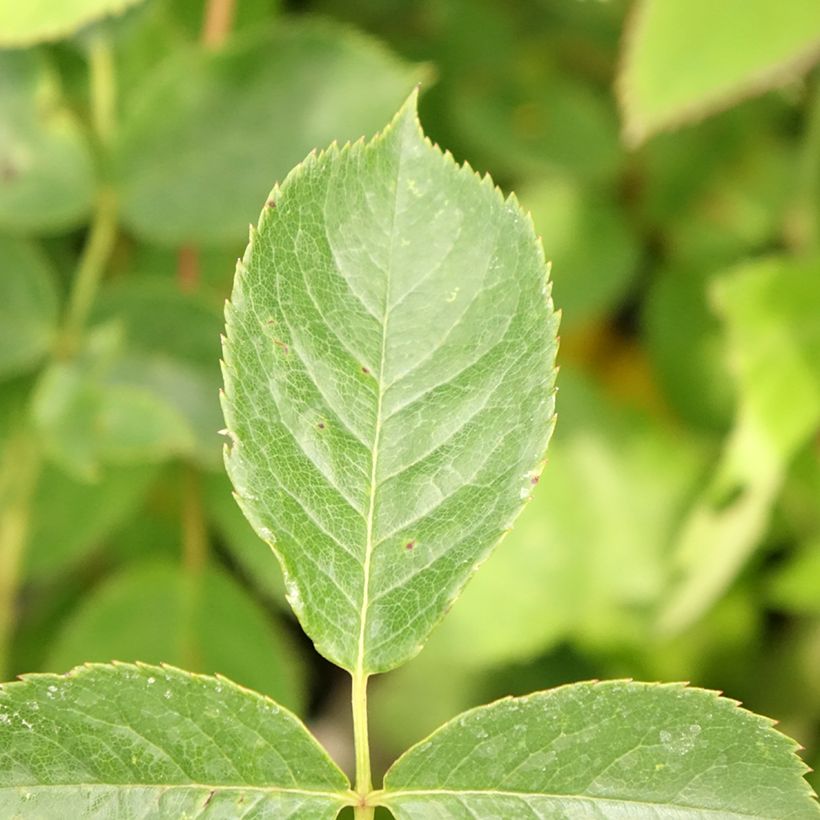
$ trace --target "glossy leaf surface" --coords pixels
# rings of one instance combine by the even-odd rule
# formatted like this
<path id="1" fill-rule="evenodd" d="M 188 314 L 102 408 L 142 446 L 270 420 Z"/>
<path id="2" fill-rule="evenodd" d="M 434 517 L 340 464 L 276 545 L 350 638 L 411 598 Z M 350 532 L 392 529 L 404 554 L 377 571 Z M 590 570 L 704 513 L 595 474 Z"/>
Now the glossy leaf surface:
<path id="1" fill-rule="evenodd" d="M 275 547 L 285 570 L 291 604 L 320 651 L 342 667 L 370 672 L 388 670 L 415 654 L 475 568 L 511 524 L 536 481 L 552 424 L 556 317 L 549 298 L 546 265 L 531 224 L 516 204 L 424 140 L 411 99 L 376 140 L 310 157 L 274 193 L 238 271 L 227 319 L 225 411 L 232 442 L 225 459 L 242 507 L 261 536 Z"/>
<path id="2" fill-rule="evenodd" d="M 464 713 L 406 753 L 387 772 L 382 800 L 400 820 L 420 818 L 532 817 L 537 818 L 652 818 L 744 820 L 809 820 L 820 816 L 820 810 L 803 778 L 806 768 L 795 754 L 796 744 L 773 729 L 769 721 L 737 708 L 737 704 L 707 691 L 672 685 L 612 682 L 575 684 L 521 698 L 510 698 Z"/>

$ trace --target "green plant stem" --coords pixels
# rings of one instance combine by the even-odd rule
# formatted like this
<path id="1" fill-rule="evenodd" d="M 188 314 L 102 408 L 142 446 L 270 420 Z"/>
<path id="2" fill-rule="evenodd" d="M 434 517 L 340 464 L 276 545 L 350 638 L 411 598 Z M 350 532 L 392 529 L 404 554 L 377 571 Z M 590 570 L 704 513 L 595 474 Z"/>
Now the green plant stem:
<path id="1" fill-rule="evenodd" d="M 59 355 L 65 358 L 72 356 L 77 351 L 88 316 L 116 239 L 118 217 L 116 201 L 111 191 L 103 189 L 99 194 L 86 244 L 83 249 L 69 300 L 59 344 Z"/>
<path id="2" fill-rule="evenodd" d="M 118 216 L 118 205 L 114 192 L 104 184 L 97 196 L 88 236 L 80 259 L 70 295 L 58 348 L 61 355 L 70 357 L 77 350 L 82 333 L 102 277 L 116 240 Z M 94 136 L 102 154 L 110 141 L 115 128 L 116 110 L 116 86 L 113 53 L 107 40 L 101 36 L 94 39 L 90 48 L 89 58 L 91 101 L 91 118 Z"/>
<path id="3" fill-rule="evenodd" d="M 354 737 L 356 775 L 355 780 L 355 790 L 359 798 L 360 804 L 354 807 L 354 814 L 355 820 L 371 820 L 374 815 L 374 808 L 363 804 L 372 790 L 370 755 L 368 732 L 367 697 L 367 688 L 368 674 L 358 670 L 352 674 L 352 706 Z"/>
<path id="4" fill-rule="evenodd" d="M 113 52 L 106 36 L 98 36 L 91 42 L 89 54 L 91 105 L 91 118 L 94 135 L 100 146 L 107 146 L 114 132 L 116 118 L 116 79 Z"/>

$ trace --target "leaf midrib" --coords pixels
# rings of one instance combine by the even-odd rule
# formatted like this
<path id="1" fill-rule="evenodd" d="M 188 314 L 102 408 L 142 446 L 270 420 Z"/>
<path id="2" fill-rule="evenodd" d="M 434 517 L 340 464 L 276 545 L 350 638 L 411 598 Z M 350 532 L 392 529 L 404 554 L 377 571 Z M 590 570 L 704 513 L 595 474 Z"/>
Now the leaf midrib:
<path id="1" fill-rule="evenodd" d="M 717 809 L 664 802 L 645 801 L 620 798 L 610 798 L 593 796 L 491 789 L 408 789 L 394 790 L 386 789 L 379 796 L 380 800 L 379 804 L 390 808 L 390 801 L 395 798 L 425 796 L 450 796 L 458 798 L 469 797 L 511 797 L 519 799 L 536 798 L 559 801 L 582 801 L 600 804 L 646 808 L 650 807 L 654 809 L 671 808 L 681 811 L 693 811 L 695 817 L 705 814 L 709 815 L 734 817 L 740 820 L 768 820 L 768 815 L 750 814 L 731 810 Z"/>
<path id="2" fill-rule="evenodd" d="M 404 132 L 402 131 L 399 140 L 398 163 L 395 180 L 395 187 L 389 234 L 389 249 L 385 275 L 385 280 L 381 346 L 379 368 L 377 380 L 378 390 L 371 460 L 370 489 L 366 521 L 365 555 L 363 565 L 363 589 L 361 609 L 359 615 L 360 626 L 358 639 L 357 656 L 354 674 L 359 678 L 364 677 L 364 653 L 370 591 L 371 560 L 374 549 L 373 534 L 375 515 L 379 450 L 383 424 L 382 414 L 383 400 L 386 391 L 384 385 L 384 370 L 386 355 L 388 326 L 391 309 L 390 304 L 390 289 L 395 231 L 404 151 Z"/>

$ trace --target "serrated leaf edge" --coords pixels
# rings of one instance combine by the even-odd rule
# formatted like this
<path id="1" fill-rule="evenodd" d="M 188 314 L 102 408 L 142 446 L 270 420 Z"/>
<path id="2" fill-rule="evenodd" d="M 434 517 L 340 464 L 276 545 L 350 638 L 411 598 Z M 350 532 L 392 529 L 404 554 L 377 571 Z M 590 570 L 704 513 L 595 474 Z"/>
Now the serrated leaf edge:
<path id="1" fill-rule="evenodd" d="M 523 216 L 540 264 L 544 271 L 544 297 L 548 318 L 555 331 L 555 354 L 558 349 L 558 329 L 562 313 L 555 309 L 552 298 L 551 263 L 547 261 L 542 242 L 535 228 L 531 212 L 521 206 L 514 192 L 506 196 L 488 173 L 481 175 L 467 162 L 459 164 L 449 150 L 443 150 L 424 133 L 419 117 L 417 104 L 420 88 L 418 83 L 385 128 L 369 139 L 362 137 L 354 141 L 347 141 L 340 148 L 335 141 L 325 148 L 312 151 L 287 174 L 283 182 L 275 184 L 265 202 L 256 225 L 249 225 L 249 241 L 242 258 L 237 260 L 233 293 L 225 303 L 226 331 L 229 336 L 235 297 L 242 294 L 242 285 L 253 256 L 257 235 L 271 216 L 283 193 L 310 168 L 328 159 L 337 159 L 352 151 L 370 149 L 388 137 L 410 109 L 419 135 L 426 146 L 437 153 L 456 173 L 472 175 L 482 187 L 492 189 L 501 207 L 512 207 Z M 228 397 L 232 383 L 230 341 L 223 333 L 222 340 L 223 354 L 221 364 L 224 385 L 219 394 L 229 440 L 222 448 L 228 476 L 234 481 L 231 465 L 233 449 L 240 443 L 231 431 L 232 414 Z M 501 535 L 476 561 L 467 577 L 453 589 L 447 603 L 433 623 L 425 639 L 444 618 L 468 582 L 511 530 L 514 522 L 531 499 L 529 494 L 522 502 L 506 524 Z M 558 370 L 553 359 L 552 380 L 547 388 L 553 402 L 545 448 L 535 459 L 529 472 L 537 481 L 546 465 L 547 451 L 556 423 L 555 400 L 557 389 L 555 382 Z M 276 548 L 274 539 L 264 539 L 280 563 L 287 591 L 295 588 L 295 582 L 282 553 Z M 232 494 L 257 533 L 261 530 L 254 522 L 255 518 L 238 491 Z M 288 601 L 300 621 L 304 618 L 297 597 L 287 594 Z M 376 674 L 385 672 L 401 664 L 365 670 L 360 667 L 355 671 L 361 674 Z M 422 640 L 401 663 L 407 662 L 419 653 L 425 644 Z M 322 642 L 313 640 L 317 652 L 333 661 L 331 654 L 323 651 Z M 360 618 L 360 631 L 366 627 L 366 618 Z M 359 647 L 361 654 L 363 643 L 360 634 Z M 365 571 L 365 587 L 370 583 Z M 365 594 L 363 609 L 368 601 Z"/>
<path id="2" fill-rule="evenodd" d="M 513 702 L 524 703 L 546 695 L 554 695 L 563 691 L 582 688 L 599 689 L 627 686 L 638 691 L 650 689 L 663 689 L 711 696 L 714 702 L 730 704 L 738 712 L 750 718 L 774 735 L 787 746 L 795 763 L 795 773 L 801 780 L 805 796 L 817 807 L 817 795 L 804 776 L 813 770 L 802 760 L 798 753 L 802 748 L 797 741 L 775 728 L 778 724 L 775 720 L 747 709 L 738 700 L 724 695 L 719 691 L 690 685 L 686 682 L 641 682 L 625 678 L 602 681 L 596 679 L 563 685 L 549 689 L 536 691 L 523 696 L 506 696 L 486 704 L 471 708 L 455 716 L 414 744 L 390 765 L 384 776 L 385 784 L 396 766 L 414 751 L 434 741 L 438 734 L 472 716 L 491 709 L 499 705 Z M 392 789 L 386 787 L 372 793 L 370 799 L 377 805 L 388 807 L 391 796 L 425 793 L 447 793 L 449 790 L 413 789 Z M 526 793 L 491 789 L 485 790 L 465 790 L 451 789 L 449 793 L 500 794 L 520 795 Z M 754 820 L 768 820 L 757 815 L 738 815 L 738 817 L 748 817 Z M 568 795 L 555 795 L 564 798 Z"/>
<path id="3" fill-rule="evenodd" d="M 16 680 L 0 683 L 0 705 L 5 700 L 3 694 L 12 697 L 18 692 L 35 683 L 51 681 L 58 682 L 77 679 L 102 671 L 108 674 L 115 674 L 121 671 L 136 672 L 145 677 L 160 676 L 169 672 L 200 683 L 209 684 L 215 682 L 233 689 L 243 696 L 274 707 L 277 713 L 291 720 L 302 730 L 322 757 L 349 786 L 349 780 L 321 744 L 297 715 L 271 698 L 235 682 L 220 674 L 211 675 L 189 672 L 169 664 L 154 665 L 141 662 L 130 663 L 114 660 L 109 663 L 89 662 L 77 666 L 65 673 L 28 673 L 20 675 Z M 269 787 L 255 785 L 184 783 L 179 787 L 202 787 L 220 790 L 238 790 L 301 794 L 312 796 L 323 796 L 337 800 L 343 805 L 354 805 L 360 798 L 350 789 L 338 792 L 273 786 Z M 164 786 L 168 784 L 103 784 L 116 788 L 125 788 L 145 785 Z M 8 787 L 0 786 L 0 790 L 19 786 Z"/>

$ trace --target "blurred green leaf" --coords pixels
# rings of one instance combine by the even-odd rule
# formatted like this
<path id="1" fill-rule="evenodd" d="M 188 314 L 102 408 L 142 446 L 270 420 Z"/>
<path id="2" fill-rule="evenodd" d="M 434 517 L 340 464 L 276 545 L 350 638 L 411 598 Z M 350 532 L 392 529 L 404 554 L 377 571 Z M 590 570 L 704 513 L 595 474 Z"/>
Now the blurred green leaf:
<path id="1" fill-rule="evenodd" d="M 237 563 L 248 582 L 279 606 L 286 607 L 285 588 L 281 568 L 270 546 L 260 539 L 243 514 L 233 496 L 233 489 L 226 475 L 219 471 L 205 476 L 203 482 L 204 501 L 208 517 L 214 524 L 231 556 Z"/>
<path id="2" fill-rule="evenodd" d="M 198 242 L 206 245 L 242 241 L 273 183 L 314 148 L 374 133 L 426 71 L 401 61 L 368 38 L 332 24 L 306 20 L 236 38 L 217 53 L 196 48 L 182 49 L 150 79 L 124 122 L 115 151 L 116 179 L 122 195 L 124 219 L 138 235 L 162 243 Z"/>
<path id="3" fill-rule="evenodd" d="M 34 415 L 45 450 L 54 461 L 79 478 L 93 481 L 103 464 L 156 463 L 173 456 L 190 454 L 194 447 L 190 431 L 183 417 L 151 391 L 137 386 L 125 384 L 107 384 L 100 380 L 93 363 L 56 363 L 45 372 L 36 390 L 34 401 Z"/>
<path id="4" fill-rule="evenodd" d="M 93 162 L 85 136 L 75 117 L 62 100 L 57 77 L 48 67 L 42 54 L 36 51 L 0 52 L 0 229 L 16 232 L 51 231 L 72 227 L 83 219 L 90 209 L 95 186 Z M 14 9 L 36 9 L 40 4 L 15 3 L 0 3 L 0 32 L 3 32 L 2 15 Z"/>
<path id="5" fill-rule="evenodd" d="M 626 34 L 621 74 L 618 81 L 626 136 L 631 142 L 639 142 L 656 132 L 699 118 L 729 105 L 743 97 L 758 93 L 782 83 L 809 67 L 820 55 L 820 5 L 814 0 L 794 0 L 781 6 L 766 0 L 725 0 L 715 3 L 705 0 L 640 0 L 633 11 L 633 17 Z"/>
<path id="6" fill-rule="evenodd" d="M 731 360 L 741 398 L 741 413 L 768 445 L 774 458 L 786 463 L 812 433 L 820 429 L 820 278 L 820 259 L 791 260 L 782 256 L 740 266 L 717 282 L 714 295 L 718 310 L 726 317 Z"/>
<path id="7" fill-rule="evenodd" d="M 538 233 L 542 239 L 546 255 L 552 264 L 551 274 L 554 281 L 554 297 L 562 312 L 562 329 L 566 331 L 597 318 L 617 305 L 628 289 L 636 272 L 639 255 L 638 242 L 616 201 L 605 194 L 581 185 L 569 178 L 556 175 L 523 186 L 518 193 L 522 206 L 530 210 Z"/>
<path id="8" fill-rule="evenodd" d="M 816 819 L 820 812 L 803 777 L 807 769 L 797 756 L 797 744 L 773 729 L 769 720 L 737 708 L 738 704 L 707 691 L 682 686 L 620 682 L 575 684 L 521 698 L 508 698 L 459 716 L 403 755 L 386 774 L 380 800 L 401 820 L 435 817 L 616 817 L 620 816 L 762 818 Z"/>
<path id="9" fill-rule="evenodd" d="M 61 672 L 87 661 L 136 660 L 182 666 L 196 672 L 219 673 L 245 686 L 271 696 L 291 708 L 300 709 L 304 698 L 301 666 L 298 657 L 268 615 L 230 576 L 215 568 L 184 572 L 182 568 L 171 564 L 156 563 L 129 567 L 104 582 L 85 598 L 78 610 L 69 617 L 58 636 L 46 663 L 47 670 Z"/>
<path id="10" fill-rule="evenodd" d="M 25 562 L 25 574 L 31 580 L 39 581 L 57 578 L 69 567 L 78 563 L 99 547 L 139 506 L 156 474 L 156 470 L 151 466 L 110 467 L 101 472 L 97 480 L 89 483 L 75 480 L 58 468 L 45 465 L 38 482 L 33 503 L 32 526 Z"/>
<path id="11" fill-rule="evenodd" d="M 183 293 L 176 283 L 132 274 L 128 279 L 105 289 L 98 299 L 92 318 L 95 322 L 110 323 L 122 332 L 122 348 L 105 375 L 107 383 L 118 388 L 132 388 L 148 392 L 182 420 L 186 428 L 192 456 L 206 468 L 221 466 L 221 441 L 217 433 L 223 425 L 218 399 L 220 376 L 218 363 L 220 351 L 219 336 L 222 325 L 221 311 L 197 294 Z"/>
<path id="12" fill-rule="evenodd" d="M 721 325 L 708 303 L 707 292 L 711 279 L 703 271 L 677 268 L 661 268 L 646 292 L 642 318 L 648 356 L 655 376 L 667 401 L 683 421 L 692 426 L 710 431 L 722 431 L 729 427 L 733 410 L 733 392 L 725 354 L 725 342 Z"/>
<path id="13" fill-rule="evenodd" d="M 499 65 L 489 74 L 467 74 L 451 94 L 452 116 L 473 161 L 497 174 L 507 174 L 524 176 L 561 171 L 586 181 L 608 181 L 614 177 L 620 160 L 616 116 L 607 99 L 594 88 L 543 63 L 532 69 L 518 57 L 518 71 L 506 64 Z"/>
<path id="14" fill-rule="evenodd" d="M 48 261 L 33 244 L 0 235 L 0 378 L 6 378 L 31 368 L 49 351 L 55 334 L 58 315 L 58 296 L 54 273 Z"/>
<path id="15" fill-rule="evenodd" d="M 29 675 L 22 681 L 3 685 L 0 694 L 0 796 L 0 813 L 7 817 L 86 817 L 90 816 L 178 818 L 206 811 L 214 817 L 235 817 L 251 808 L 260 817 L 303 817 L 331 820 L 348 800 L 348 780 L 295 716 L 270 700 L 226 680 L 189 674 L 169 667 L 119 664 L 82 667 L 65 676 Z"/>
<path id="16" fill-rule="evenodd" d="M 801 614 L 820 615 L 820 539 L 803 546 L 783 567 L 779 569 L 771 580 L 769 595 L 772 602 L 782 610 Z"/>
<path id="17" fill-rule="evenodd" d="M 678 580 L 661 613 L 658 628 L 667 633 L 679 632 L 697 619 L 730 584 L 759 543 L 768 523 L 771 509 L 783 483 L 786 468 L 801 446 L 820 429 L 820 294 L 818 261 L 776 257 L 744 264 L 715 282 L 714 299 L 726 322 L 730 361 L 739 396 L 736 420 L 714 474 L 683 524 L 674 546 Z"/>
<path id="18" fill-rule="evenodd" d="M 26 47 L 39 42 L 56 40 L 69 36 L 89 24 L 109 16 L 121 13 L 142 0 L 60 0 L 54 3 L 47 0 L 33 0 L 29 2 L 7 2 L 0 4 L 0 48 L 17 47 Z"/>

